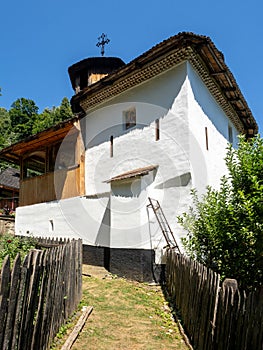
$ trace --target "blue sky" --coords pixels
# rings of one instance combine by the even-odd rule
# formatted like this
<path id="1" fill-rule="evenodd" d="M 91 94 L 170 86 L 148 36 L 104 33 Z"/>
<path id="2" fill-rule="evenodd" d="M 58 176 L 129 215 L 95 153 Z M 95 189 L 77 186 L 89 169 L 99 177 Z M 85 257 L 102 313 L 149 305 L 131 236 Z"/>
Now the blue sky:
<path id="1" fill-rule="evenodd" d="M 0 85 L 2 92 L 0 99 L 0 106 L 8 109 L 17 98 L 23 97 L 33 99 L 41 111 L 46 107 L 58 106 L 64 96 L 70 98 L 73 94 L 67 70 L 70 65 L 87 57 L 100 55 L 100 51 L 96 46 L 97 39 L 104 31 L 111 40 L 106 49 L 106 56 L 117 56 L 128 62 L 163 40 L 182 31 L 188 31 L 209 36 L 219 50 L 223 52 L 226 63 L 232 72 L 259 125 L 261 134 L 263 129 L 263 97 L 262 93 L 263 71 L 261 67 L 263 60 L 263 26 L 262 21 L 263 6 L 260 0 L 243 1 L 229 0 L 214 1 L 190 0 L 186 1 L 166 0 L 140 1 L 94 0 L 47 0 L 43 1 L 23 0 L 8 0 L 0 3 L 1 18 Z"/>

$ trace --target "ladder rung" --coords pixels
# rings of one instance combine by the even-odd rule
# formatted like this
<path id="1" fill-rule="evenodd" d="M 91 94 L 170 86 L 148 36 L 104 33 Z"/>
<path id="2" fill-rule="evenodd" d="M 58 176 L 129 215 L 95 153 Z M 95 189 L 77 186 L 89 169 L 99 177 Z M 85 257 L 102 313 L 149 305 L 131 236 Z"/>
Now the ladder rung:
<path id="1" fill-rule="evenodd" d="M 146 208 L 151 207 L 153 210 L 158 222 L 161 229 L 164 237 L 168 246 L 171 247 L 176 248 L 180 254 L 180 251 L 176 241 L 173 235 L 173 234 L 164 214 L 158 201 L 150 198 L 149 199 L 150 204 L 146 206 L 148 207 Z M 153 202 L 157 203 L 157 205 L 154 205 Z"/>

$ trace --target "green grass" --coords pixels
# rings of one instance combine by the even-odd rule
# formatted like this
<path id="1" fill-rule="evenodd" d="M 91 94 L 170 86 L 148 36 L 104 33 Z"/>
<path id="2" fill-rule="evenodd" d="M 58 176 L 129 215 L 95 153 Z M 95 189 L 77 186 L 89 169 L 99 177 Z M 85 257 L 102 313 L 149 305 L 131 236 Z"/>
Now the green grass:
<path id="1" fill-rule="evenodd" d="M 83 294 L 82 305 L 94 306 L 94 309 L 86 323 L 80 335 L 71 350 L 82 350 L 91 349 L 96 350 L 109 349 L 125 349 L 162 350 L 174 349 L 183 350 L 187 348 L 178 330 L 177 324 L 173 321 L 168 304 L 164 298 L 160 287 L 156 286 L 152 286 L 119 278 L 108 278 L 104 279 L 91 277 L 83 277 Z M 51 349 L 59 349 L 62 343 L 56 345 L 58 346 Z M 67 330 L 68 334 L 72 329 L 72 327 Z M 63 342 L 67 339 L 63 338 Z"/>

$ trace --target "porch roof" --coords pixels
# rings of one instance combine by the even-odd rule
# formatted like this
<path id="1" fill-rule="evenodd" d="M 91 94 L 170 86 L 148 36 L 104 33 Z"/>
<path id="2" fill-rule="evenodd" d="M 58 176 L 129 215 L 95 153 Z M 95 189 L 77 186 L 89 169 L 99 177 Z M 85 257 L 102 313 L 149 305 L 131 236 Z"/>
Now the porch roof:
<path id="1" fill-rule="evenodd" d="M 122 180 L 143 176 L 149 174 L 149 172 L 154 170 L 159 167 L 157 166 L 159 165 L 151 165 L 149 166 L 144 167 L 140 168 L 137 168 L 133 170 L 123 173 L 113 177 L 108 180 L 104 181 L 107 183 L 109 183 Z"/>
<path id="2" fill-rule="evenodd" d="M 23 140 L 4 148 L 0 152 L 0 158 L 19 165 L 20 157 L 23 155 L 31 152 L 38 149 L 46 147 L 58 141 L 63 140 L 65 136 L 69 133 L 74 133 L 78 131 L 78 129 L 75 124 L 78 118 L 72 118 L 72 119 L 62 122 L 50 128 L 29 137 Z"/>

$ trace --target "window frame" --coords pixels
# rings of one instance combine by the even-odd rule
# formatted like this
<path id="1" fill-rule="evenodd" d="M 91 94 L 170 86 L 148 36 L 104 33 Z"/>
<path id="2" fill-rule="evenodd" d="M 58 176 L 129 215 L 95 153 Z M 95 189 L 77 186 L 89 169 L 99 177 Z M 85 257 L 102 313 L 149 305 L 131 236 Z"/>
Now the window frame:
<path id="1" fill-rule="evenodd" d="M 130 107 L 122 112 L 123 118 L 123 120 L 124 130 L 128 130 L 131 129 L 136 126 L 137 122 L 136 108 L 134 107 Z"/>

